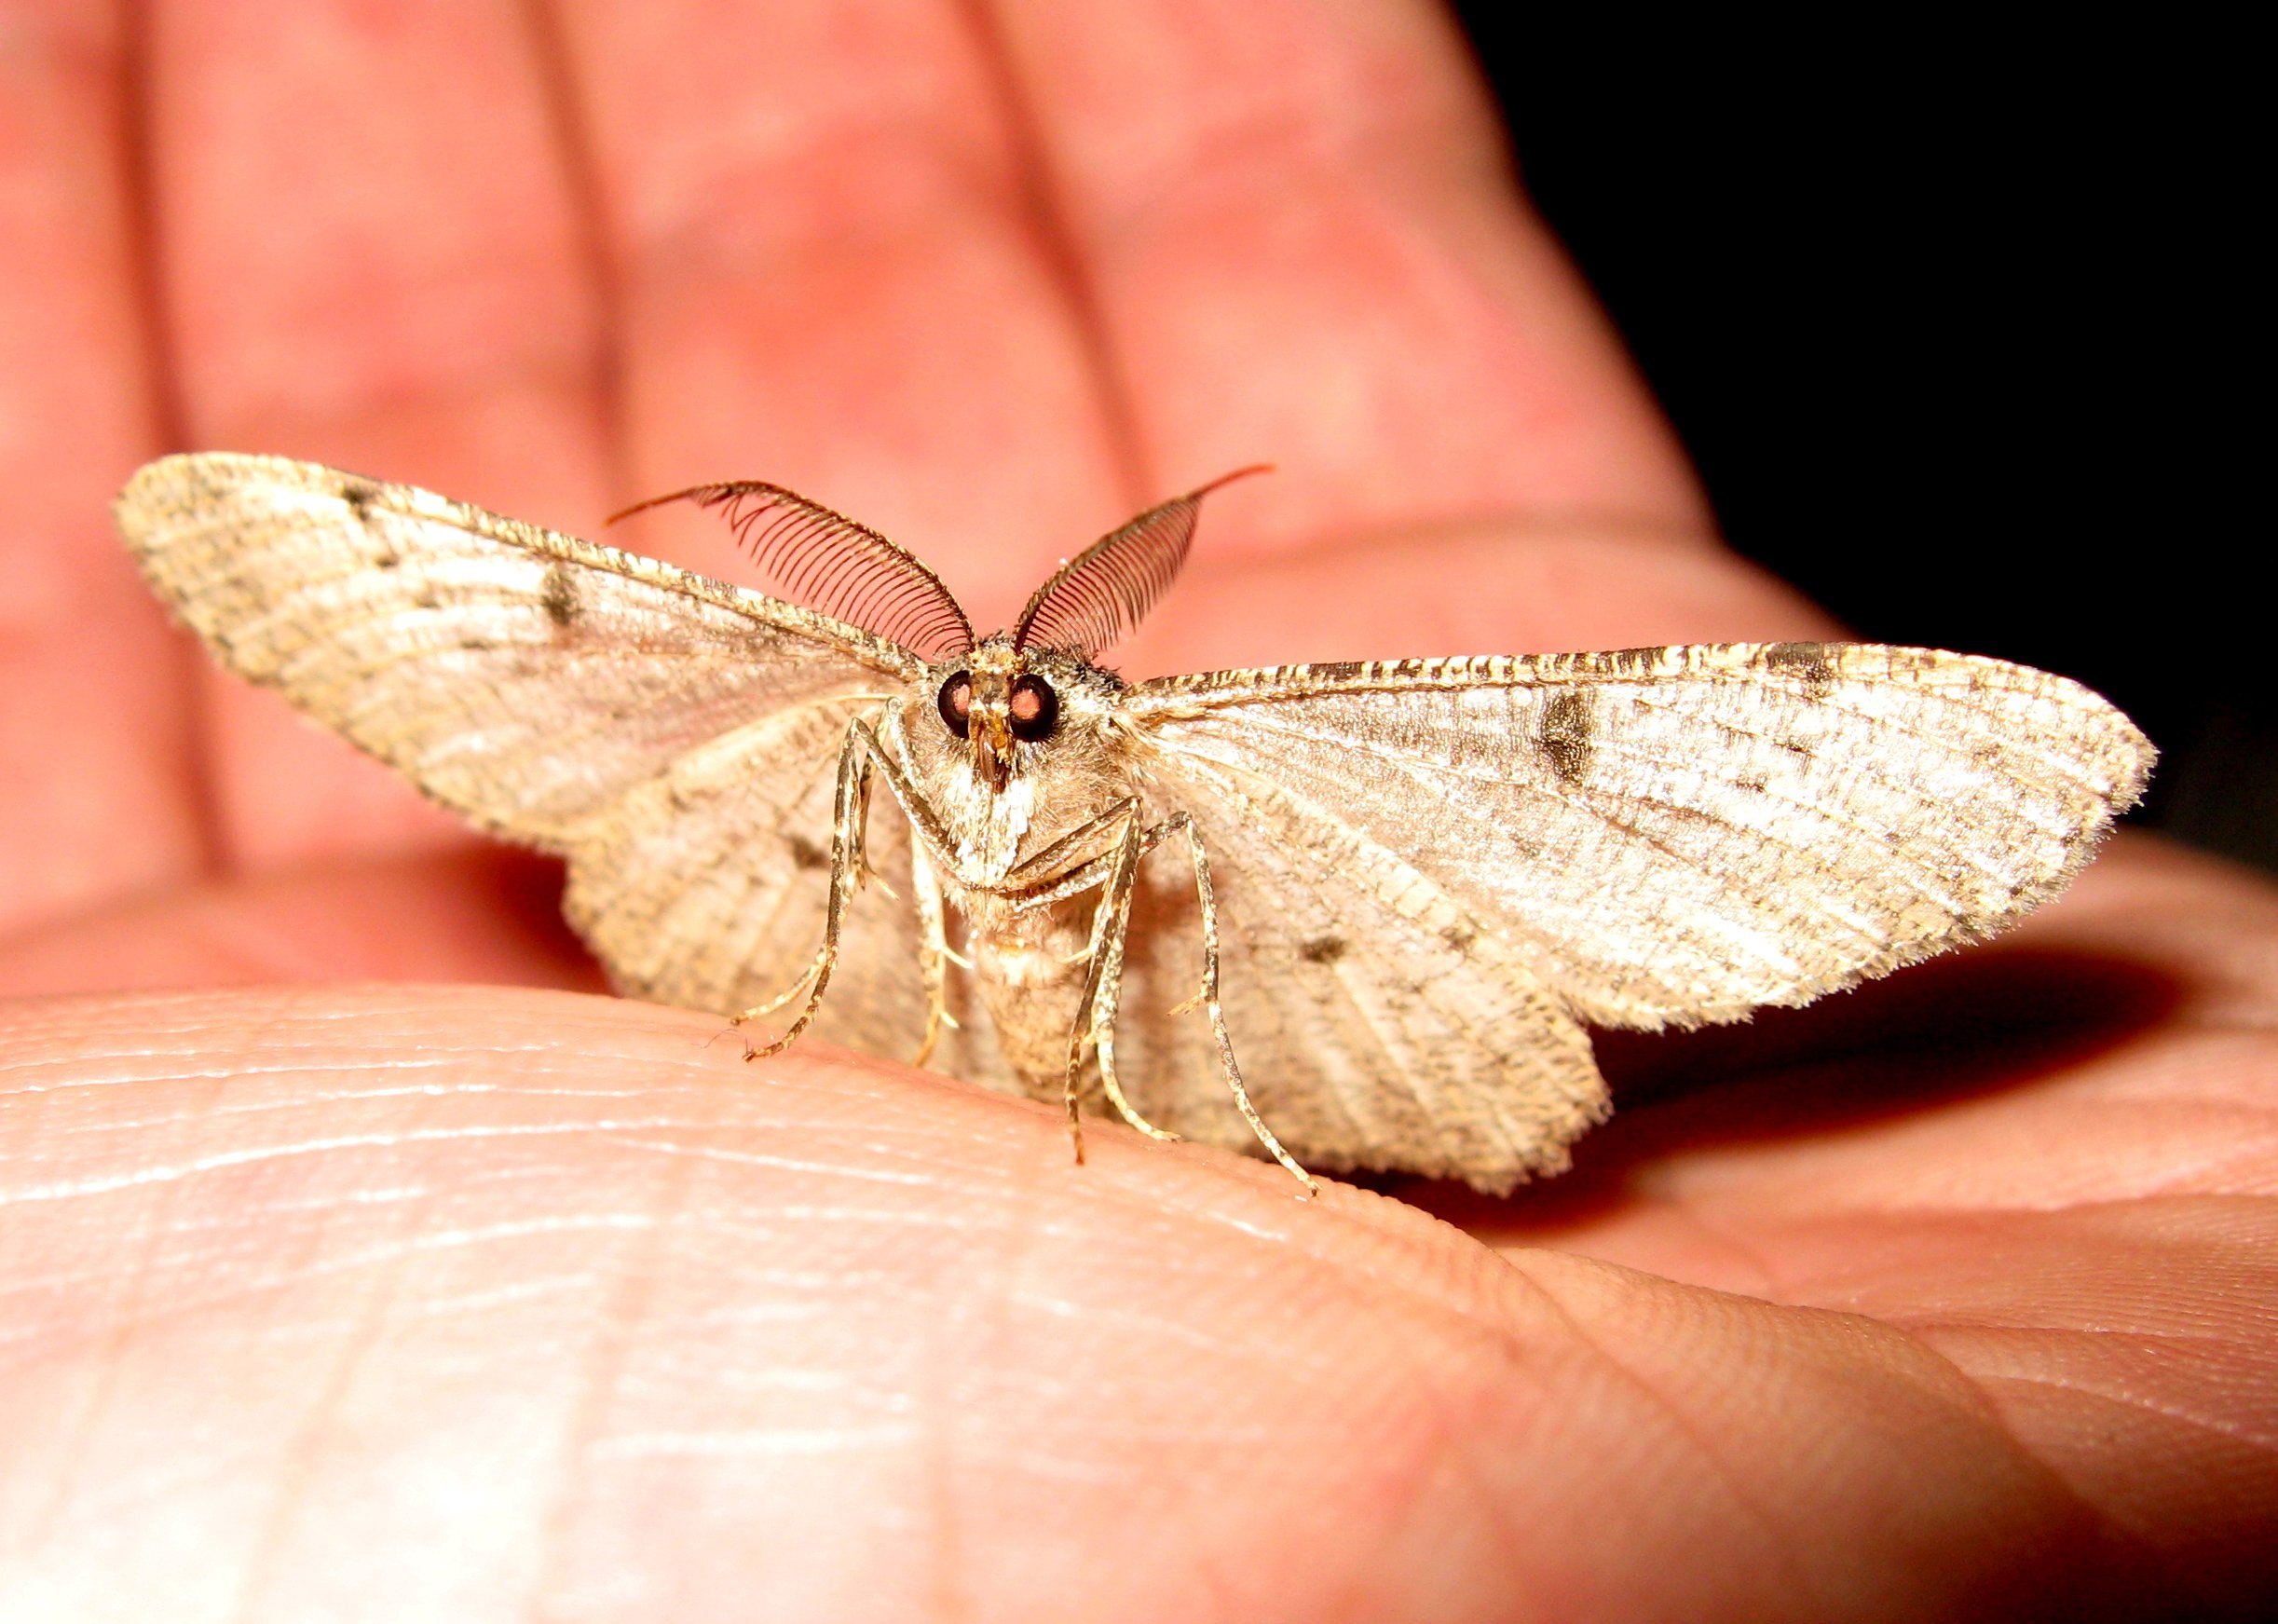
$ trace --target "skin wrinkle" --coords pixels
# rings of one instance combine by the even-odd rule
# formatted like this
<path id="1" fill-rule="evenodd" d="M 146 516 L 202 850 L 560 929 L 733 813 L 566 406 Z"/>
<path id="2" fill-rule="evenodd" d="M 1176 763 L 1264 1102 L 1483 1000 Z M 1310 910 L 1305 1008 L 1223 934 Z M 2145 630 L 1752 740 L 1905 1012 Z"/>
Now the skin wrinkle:
<path id="1" fill-rule="evenodd" d="M 595 1499 L 595 1447 L 602 1440 L 608 1411 L 619 1403 L 638 1326 L 652 1313 L 661 1268 L 672 1230 L 686 1215 L 699 1164 L 689 1157 L 670 1157 L 660 1162 L 667 1175 L 654 1184 L 656 1221 L 617 1262 L 618 1280 L 580 1358 L 580 1394 L 565 1414 L 558 1449 L 563 1467 L 552 1501 L 538 1510 L 531 1590 L 534 1615 L 543 1611 L 548 1601 L 575 1593 L 568 1578 L 573 1522 Z"/>
<path id="2" fill-rule="evenodd" d="M 2133 1547 L 2166 1565 L 2162 1553 L 2148 1545 L 2102 1503 L 2092 1500 L 2058 1466 L 2037 1451 L 2009 1426 L 2006 1409 L 1992 1390 L 1992 1384 L 1978 1379 L 1933 1344 L 1910 1337 L 1906 1338 L 1954 1373 L 1981 1402 L 1986 1419 L 2009 1446 L 2014 1457 L 2034 1469 L 2039 1490 L 2107 1546 Z"/>
<path id="3" fill-rule="evenodd" d="M 2141 1394 L 2100 1386 L 2093 1384 L 2020 1371 L 2004 1371 L 1970 1378 L 1998 1411 L 2001 1405 L 1993 1389 L 2005 1385 L 2099 1400 L 2115 1408 L 2155 1417 L 2231 1443 L 2243 1444 L 2266 1456 L 2278 1456 L 2278 1446 L 2271 1439 L 2179 1407 L 2161 1404 Z M 2058 1470 L 2052 1462 L 2042 1462 L 2053 1475 Z"/>
<path id="4" fill-rule="evenodd" d="M 1865 1325 L 1893 1330 L 1920 1353 L 1948 1370 L 1978 1398 L 1983 1417 L 1998 1427 L 2017 1456 L 2037 1467 L 2047 1490 L 2056 1494 L 2089 1526 L 2138 1542 L 2138 1535 L 2116 1523 L 2110 1515 L 2087 1499 L 2054 1461 L 2034 1448 L 2009 1426 L 2007 1407 L 1993 1390 L 2003 1383 L 2095 1397 L 2119 1406 L 2145 1412 L 2277 1454 L 2271 1441 L 2179 1407 L 2162 1406 L 2137 1393 L 2118 1391 L 2055 1374 L 2016 1370 L 1976 1371 L 1961 1350 L 1942 1345 L 1942 1333 L 1957 1333 L 1954 1340 L 1981 1343 L 1987 1336 L 2066 1334 L 2090 1340 L 2114 1335 L 2127 1341 L 2154 1340 L 2159 1334 L 2132 1330 L 2104 1331 L 2081 1326 L 2037 1325 L 2012 1320 L 1954 1319 L 1924 1315 L 1893 1315 L 1887 1309 L 1859 1316 Z M 1783 1306 L 1801 1312 L 1835 1312 L 1809 1303 L 1810 1293 L 1775 1287 L 1765 1294 Z"/>
<path id="5" fill-rule="evenodd" d="M 957 1372 L 1003 1369 L 1019 1341 L 1015 1326 L 1022 1279 L 1038 1254 L 1051 1223 L 1045 1167 L 1032 1155 L 1015 1165 L 1005 1184 L 1008 1206 L 988 1254 L 994 1266 L 937 1324 L 916 1395 L 924 1504 L 932 1518 L 930 1549 L 925 1566 L 926 1591 L 943 1618 L 962 1619 L 977 1616 L 984 1605 L 974 1579 L 962 1481 L 970 1481 L 972 1460 L 986 1453 L 967 1440 L 969 1379 L 961 1383 Z M 959 1360 L 956 1332 L 966 1331 L 973 1345 L 968 1360 Z"/>
<path id="6" fill-rule="evenodd" d="M 934 1172 L 899 1173 L 883 1170 L 857 1170 L 839 1164 L 716 1148 L 611 1136 L 611 1142 L 671 1155 L 777 1170 L 817 1174 L 861 1182 L 929 1188 L 940 1181 Z"/>
<path id="7" fill-rule="evenodd" d="M 502 1309 L 514 1309 L 526 1304 L 558 1302 L 593 1288 L 595 1280 L 591 1271 L 552 1276 L 536 1276 L 484 1291 L 464 1293 L 456 1297 L 431 1295 L 410 1310 L 421 1320 L 480 1320 Z"/>
<path id="8" fill-rule="evenodd" d="M 163 1307 L 117 1317 L 121 1350 L 138 1331 L 206 1315 L 217 1308 L 272 1298 L 286 1290 L 321 1280 L 351 1276 L 377 1265 L 394 1264 L 486 1244 L 497 1240 L 539 1234 L 573 1234 L 617 1231 L 640 1232 L 659 1227 L 656 1220 L 644 1214 L 605 1215 L 554 1224 L 534 1223 L 521 1230 L 503 1224 L 491 1233 L 470 1232 L 461 1237 L 424 1237 L 405 1244 L 375 1246 L 320 1262 L 307 1262 L 223 1289 L 188 1296 L 178 1289 Z M 17 1335 L 0 1331 L 0 1343 L 34 1341 L 46 1333 L 35 1328 Z"/>
<path id="9" fill-rule="evenodd" d="M 1901 1234 L 1916 1232 L 1925 1221 L 1954 1220 L 1974 1224 L 1989 1217 L 2065 1216 L 2105 1209 L 2126 1213 L 2147 1198 L 2187 1199 L 2227 1198 L 2231 1192 L 2188 1191 L 2170 1197 L 2155 1186 L 2098 1200 L 2084 1200 L 2070 1193 L 2074 1180 L 2068 1178 L 2058 1191 L 2041 1199 L 2029 1199 L 2012 1191 L 1971 1191 L 1939 1199 L 1925 1195 L 1854 1192 L 1848 1199 L 1841 1189 L 1814 1190 L 1807 1210 L 1815 1216 L 1827 1216 L 1854 1234 L 1862 1222 L 1873 1221 L 1882 1229 Z M 2236 1197 L 2258 1208 L 2266 1199 L 2258 1192 L 2241 1189 Z M 1660 1185 L 1657 1194 L 1673 1194 L 1673 1186 Z M 1817 1067 L 1805 1068 L 1807 1081 Z M 2137 1102 L 2122 1100 L 2123 1109 Z"/>
<path id="10" fill-rule="evenodd" d="M 42 1509 L 34 1519 L 35 1541 L 50 1539 L 77 1492 L 83 1464 L 92 1456 L 91 1442 L 115 1399 L 129 1350 L 146 1315 L 157 1250 L 173 1232 L 169 1221 L 180 1187 L 169 1185 L 157 1191 L 149 1219 L 143 1226 L 135 1260 L 122 1301 L 105 1336 L 106 1349 L 94 1372 L 91 1388 L 78 1416 L 68 1429 L 72 1443 L 62 1453 L 63 1465 Z M 7 1208 L 7 1193 L 0 1190 L 0 1212 Z M 14 1339 L 0 1332 L 0 1345 Z"/>
<path id="11" fill-rule="evenodd" d="M 634 1122 L 623 1124 L 524 1124 L 416 1131 L 335 1135 L 322 1140 L 217 1153 L 171 1167 L 147 1168 L 106 1180 L 22 1187 L 0 1196 L 0 1205 L 76 1199 L 146 1185 L 164 1185 L 190 1179 L 200 1173 L 281 1161 L 348 1149 L 393 1149 L 424 1142 L 467 1143 L 506 1139 L 572 1137 L 626 1126 L 664 1126 Z"/>
<path id="12" fill-rule="evenodd" d="M 1424 1503 L 1422 1494 L 1413 1492 L 1435 1466 L 1451 1460 L 1472 1488 L 1474 1503 L 1489 1508 L 1487 1523 L 1500 1542 L 1503 1570 L 1523 1576 L 1535 1565 L 1525 1543 L 1521 1520 L 1515 1509 L 1499 1507 L 1494 1492 L 1494 1474 L 1464 1423 L 1465 1411 L 1452 1404 L 1439 1404 L 1435 1428 L 1441 1447 L 1434 1450 L 1416 1450 L 1409 1488 L 1412 1491 L 1394 1503 L 1413 1508 Z M 1355 1564 L 1348 1588 L 1351 1600 L 1345 1616 L 1359 1624 L 1372 1624 L 1369 1589 L 1361 1566 Z M 1383 1544 L 1391 1546 L 1396 1530 L 1387 1528 Z"/>
<path id="13" fill-rule="evenodd" d="M 1756 1289 L 1746 1293 L 1780 1306 L 1824 1306 L 1783 1293 L 1779 1290 L 1779 1273 L 1762 1250 L 1740 1241 L 1727 1226 L 1712 1221 L 1706 1213 L 1707 1203 L 1665 1182 L 1656 1193 L 1679 1213 L 1698 1236 L 1706 1237 L 1724 1252 L 1743 1262 L 1755 1277 Z"/>
<path id="14" fill-rule="evenodd" d="M 1677 1404 L 1591 1335 L 1552 1289 L 1528 1270 L 1522 1258 L 1513 1256 L 1511 1275 L 1545 1306 L 1576 1344 L 1594 1358 L 1618 1386 L 1636 1394 L 1666 1419 L 1673 1435 L 1684 1440 L 1745 1520 L 1755 1526 L 1792 1583 L 1829 1603 L 1816 1568 L 1798 1554 L 1810 1539 L 1783 1526 L 1768 1508 L 1740 1488 L 1738 1475 Z"/>
<path id="15" fill-rule="evenodd" d="M 363 1293 L 353 1331 L 339 1340 L 325 1377 L 282 1449 L 269 1505 L 238 1582 L 233 1611 L 239 1619 L 257 1619 L 280 1577 L 293 1526 L 307 1513 L 303 1495 L 318 1477 L 327 1438 L 337 1430 L 339 1410 L 380 1335 L 402 1284 L 407 1253 L 397 1253 L 381 1275 L 376 1289 Z M 432 1212 L 434 1197 L 431 1194 L 410 1208 L 415 1215 Z"/>

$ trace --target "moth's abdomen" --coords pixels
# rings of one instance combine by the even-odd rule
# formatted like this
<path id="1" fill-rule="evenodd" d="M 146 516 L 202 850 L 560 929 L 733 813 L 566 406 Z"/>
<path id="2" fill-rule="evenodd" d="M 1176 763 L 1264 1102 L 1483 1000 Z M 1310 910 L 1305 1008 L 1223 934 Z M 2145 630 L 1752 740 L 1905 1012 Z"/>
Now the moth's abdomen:
<path id="1" fill-rule="evenodd" d="M 973 914 L 969 950 L 976 984 L 997 1030 L 1003 1056 L 1031 1096 L 1057 1100 L 1060 1098 L 1074 1025 L 1087 974 L 1085 956 L 1097 898 L 1091 893 L 1021 916 L 993 905 Z"/>

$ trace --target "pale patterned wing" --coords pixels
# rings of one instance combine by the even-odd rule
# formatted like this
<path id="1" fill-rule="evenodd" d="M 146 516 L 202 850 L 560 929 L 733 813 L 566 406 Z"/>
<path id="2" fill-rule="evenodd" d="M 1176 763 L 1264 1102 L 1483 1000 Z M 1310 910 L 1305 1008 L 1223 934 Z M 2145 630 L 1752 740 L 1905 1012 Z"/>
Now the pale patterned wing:
<path id="1" fill-rule="evenodd" d="M 268 685 L 484 828 L 570 856 L 569 913 L 628 992 L 725 1014 L 771 996 L 799 973 L 820 941 L 834 773 L 847 725 L 922 666 L 896 646 L 816 613 L 425 493 L 281 458 L 209 453 L 164 458 L 135 474 L 118 502 L 119 523 L 155 588 L 234 672 Z M 905 830 L 890 804 L 873 813 L 879 867 L 904 875 L 898 906 L 874 889 L 860 898 L 821 1034 L 896 1057 L 914 1049 L 924 1018 Z"/>
<path id="2" fill-rule="evenodd" d="M 781 708 L 893 692 L 921 663 L 897 647 L 839 621 L 651 561 L 502 517 L 422 491 L 278 457 L 201 453 L 163 458 L 136 472 L 117 501 L 117 521 L 153 587 L 233 672 L 268 687 L 405 774 L 427 794 L 491 831 L 558 852 L 575 845 L 581 826 L 689 751 Z"/>
<path id="3" fill-rule="evenodd" d="M 799 985 L 825 935 L 836 772 L 850 720 L 876 710 L 876 703 L 839 700 L 781 708 L 742 730 L 688 752 L 589 826 L 572 855 L 565 910 L 627 993 L 655 1002 L 728 1014 L 757 1006 Z M 814 1037 L 897 1059 L 913 1058 L 924 1035 L 927 1016 L 908 824 L 890 795 L 875 792 L 866 826 L 869 880 L 849 907 L 833 976 L 811 1031 Z M 931 1067 L 987 1085 L 1014 1088 L 968 977 L 950 976 L 948 990 L 957 1027 L 940 1031 Z"/>
<path id="4" fill-rule="evenodd" d="M 1230 784 L 1284 789 L 1321 851 L 1356 837 L 1397 853 L 1515 956 L 1577 1017 L 1596 1024 L 1644 1027 L 1733 1019 L 1762 1004 L 1800 1003 L 2006 926 L 2060 890 L 2141 788 L 2153 753 L 2119 711 L 2069 680 L 1999 662 L 1918 649 L 1812 644 L 1689 647 L 1606 654 L 1360 663 L 1164 679 L 1134 688 L 1125 707 L 1166 796 Z M 1346 934 L 1367 953 L 1367 922 Z"/>
<path id="5" fill-rule="evenodd" d="M 1607 1098 L 1586 1033 L 1507 943 L 1395 852 L 1349 827 L 1324 827 L 1315 810 L 1278 786 L 1201 757 L 1185 757 L 1159 780 L 1156 817 L 1176 808 L 1191 814 L 1207 850 L 1220 934 L 1223 1017 L 1248 1087 L 1265 1122 L 1303 1166 L 1316 1170 L 1385 1169 L 1464 1180 L 1489 1193 L 1567 1166 L 1567 1144 L 1604 1114 Z M 1145 861 L 1114 1038 L 1120 1077 L 1142 1114 L 1189 1138 L 1256 1153 L 1259 1143 L 1233 1104 L 1203 1012 L 1169 1013 L 1196 990 L 1203 962 L 1194 880 L 1183 841 L 1169 841 Z"/>

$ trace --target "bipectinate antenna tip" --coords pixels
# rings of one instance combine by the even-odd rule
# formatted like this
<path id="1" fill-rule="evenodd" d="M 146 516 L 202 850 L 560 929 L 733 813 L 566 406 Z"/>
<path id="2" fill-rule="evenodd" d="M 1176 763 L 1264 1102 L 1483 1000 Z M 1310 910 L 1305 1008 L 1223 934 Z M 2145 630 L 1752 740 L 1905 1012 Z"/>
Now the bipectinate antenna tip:
<path id="1" fill-rule="evenodd" d="M 1236 480 L 1271 471 L 1272 464 L 1257 464 L 1239 469 L 1146 511 L 1060 567 L 1030 599 L 1015 627 L 1015 648 L 1046 649 L 1088 661 L 1132 631 L 1169 587 L 1187 557 L 1202 498 Z"/>
<path id="2" fill-rule="evenodd" d="M 881 534 L 783 487 L 759 482 L 742 481 L 699 485 L 646 500 L 610 515 L 609 524 L 676 500 L 722 511 L 740 545 L 784 599 L 812 608 L 901 647 L 925 660 L 939 660 L 970 648 L 975 640 L 969 620 L 938 576 L 908 552 Z"/>

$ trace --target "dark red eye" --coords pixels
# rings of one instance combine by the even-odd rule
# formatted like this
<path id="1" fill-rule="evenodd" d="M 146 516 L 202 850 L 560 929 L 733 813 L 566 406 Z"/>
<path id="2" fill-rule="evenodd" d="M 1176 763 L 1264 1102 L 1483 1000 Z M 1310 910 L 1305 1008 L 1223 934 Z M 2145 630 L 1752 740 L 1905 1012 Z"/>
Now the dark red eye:
<path id="1" fill-rule="evenodd" d="M 960 671 L 946 680 L 937 695 L 937 706 L 945 724 L 953 734 L 961 739 L 968 736 L 972 697 L 972 684 L 969 673 Z"/>
<path id="2" fill-rule="evenodd" d="M 1016 738 L 1030 743 L 1049 737 L 1057 723 L 1058 707 L 1056 692 L 1044 679 L 1034 676 L 1022 676 L 1013 683 L 1009 698 L 1008 710 L 1011 730 Z"/>

